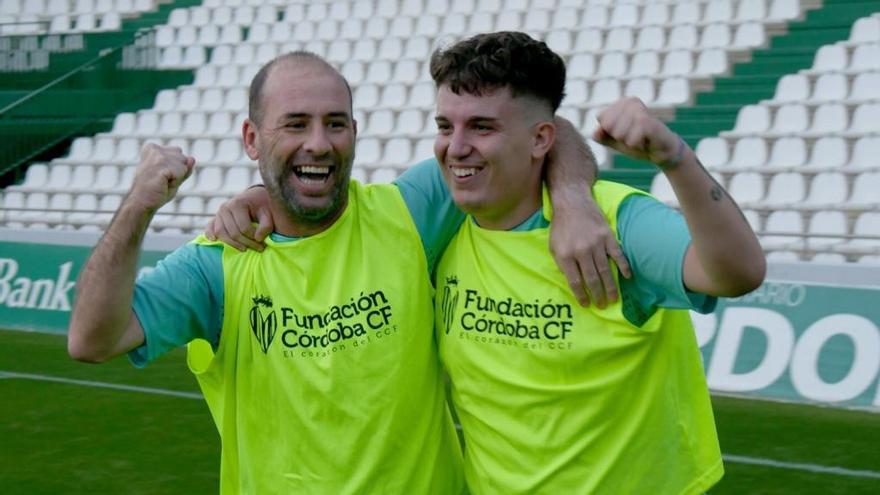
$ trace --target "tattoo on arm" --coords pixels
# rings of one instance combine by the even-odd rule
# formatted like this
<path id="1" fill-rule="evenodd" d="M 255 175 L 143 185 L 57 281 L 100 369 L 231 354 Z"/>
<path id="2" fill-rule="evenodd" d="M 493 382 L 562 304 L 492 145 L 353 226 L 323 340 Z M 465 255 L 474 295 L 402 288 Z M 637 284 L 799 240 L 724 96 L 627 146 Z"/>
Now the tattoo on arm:
<path id="1" fill-rule="evenodd" d="M 714 201 L 719 202 L 724 195 L 724 190 L 717 181 L 708 171 L 699 159 L 697 158 L 697 163 L 705 174 L 709 177 L 713 184 L 710 190 L 710 196 Z"/>
<path id="2" fill-rule="evenodd" d="M 697 162 L 705 174 L 707 174 L 713 184 L 709 192 L 712 200 L 719 203 L 723 197 L 727 196 L 733 204 L 741 218 L 744 222 L 749 223 L 744 214 L 735 201 L 721 186 L 715 178 L 715 177 L 711 175 L 698 158 Z"/>

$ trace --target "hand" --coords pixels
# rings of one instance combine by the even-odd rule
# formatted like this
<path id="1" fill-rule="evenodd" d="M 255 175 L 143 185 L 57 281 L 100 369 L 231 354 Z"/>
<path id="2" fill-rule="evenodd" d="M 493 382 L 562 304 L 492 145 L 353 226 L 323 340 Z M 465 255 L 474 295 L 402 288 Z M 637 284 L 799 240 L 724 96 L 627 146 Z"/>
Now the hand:
<path id="1" fill-rule="evenodd" d="M 551 226 L 550 248 L 558 265 L 567 278 L 570 288 L 581 305 L 588 308 L 591 300 L 600 308 L 604 308 L 608 302 L 618 301 L 618 292 L 608 258 L 612 256 L 621 274 L 628 279 L 631 275 L 630 267 L 616 239 L 597 205 L 582 192 L 576 196 L 580 203 L 568 207 L 563 210 L 556 208 Z"/>
<path id="2" fill-rule="evenodd" d="M 646 160 L 663 167 L 674 164 L 681 159 L 681 139 L 662 122 L 651 114 L 642 102 L 636 98 L 623 98 L 601 112 L 597 118 L 599 125 L 592 136 L 594 140 L 623 154 L 636 159 Z"/>
<path id="3" fill-rule="evenodd" d="M 261 251 L 265 248 L 264 239 L 275 229 L 269 205 L 270 201 L 265 187 L 259 186 L 248 189 L 221 205 L 217 213 L 208 224 L 205 231 L 205 236 L 212 240 L 220 240 L 241 251 L 248 249 Z M 253 221 L 258 221 L 258 226 L 254 227 Z"/>
<path id="4" fill-rule="evenodd" d="M 151 212 L 155 212 L 174 197 L 179 187 L 191 174 L 195 161 L 193 157 L 185 155 L 179 147 L 168 147 L 148 143 L 143 146 L 141 153 L 141 160 L 137 167 L 132 185 L 127 199 Z"/>

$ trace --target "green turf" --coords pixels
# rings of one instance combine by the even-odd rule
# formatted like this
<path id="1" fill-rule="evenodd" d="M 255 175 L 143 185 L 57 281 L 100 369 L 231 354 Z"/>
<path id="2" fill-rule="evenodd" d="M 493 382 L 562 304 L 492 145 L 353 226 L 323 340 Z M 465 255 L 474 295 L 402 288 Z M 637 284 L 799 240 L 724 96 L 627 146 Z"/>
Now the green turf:
<path id="1" fill-rule="evenodd" d="M 200 494 L 217 492 L 219 461 L 219 440 L 205 404 L 199 400 L 8 378 L 0 381 L 0 494 Z M 880 473 L 880 414 L 724 397 L 712 397 L 723 452 L 727 454 Z M 67 359 L 63 336 L 7 331 L 0 331 L 0 370 L 191 392 L 199 390 L 185 366 L 183 351 L 172 352 L 144 370 L 136 370 L 123 359 L 104 365 L 85 365 Z M 880 480 L 725 462 L 726 478 L 709 492 L 713 494 L 787 494 L 880 494 Z"/>
<path id="2" fill-rule="evenodd" d="M 219 439 L 204 401 L 118 390 L 90 388 L 65 384 L 0 378 L 0 493 L 17 494 L 198 494 L 218 492 Z M 144 370 L 137 370 L 123 359 L 103 365 L 88 365 L 71 361 L 66 354 L 64 336 L 0 331 L 0 370 L 193 392 L 198 392 L 197 384 L 185 368 L 183 350 L 172 352 Z"/>

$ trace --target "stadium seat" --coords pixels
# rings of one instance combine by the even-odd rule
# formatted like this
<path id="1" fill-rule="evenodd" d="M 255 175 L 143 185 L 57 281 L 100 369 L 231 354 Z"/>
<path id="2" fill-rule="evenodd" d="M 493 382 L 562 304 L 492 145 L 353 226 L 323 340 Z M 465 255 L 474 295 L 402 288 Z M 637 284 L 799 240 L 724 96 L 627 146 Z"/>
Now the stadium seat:
<path id="1" fill-rule="evenodd" d="M 849 41 L 856 44 L 863 43 L 873 43 L 880 42 L 880 20 L 876 17 L 864 17 L 859 19 L 854 23 L 850 34 Z"/>
<path id="2" fill-rule="evenodd" d="M 639 52 L 650 50 L 662 50 L 666 44 L 665 30 L 659 26 L 648 26 L 639 30 L 635 44 L 635 49 Z"/>
<path id="3" fill-rule="evenodd" d="M 865 172 L 858 175 L 854 180 L 852 193 L 846 206 L 851 209 L 872 209 L 880 208 L 880 177 L 880 170 L 873 172 Z M 875 234 L 880 235 L 880 230 Z"/>
<path id="4" fill-rule="evenodd" d="M 875 43 L 860 45 L 855 48 L 850 61 L 849 70 L 856 72 L 876 71 L 880 70 L 880 41 Z"/>
<path id="5" fill-rule="evenodd" d="M 814 113 L 811 127 L 800 135 L 807 137 L 819 137 L 837 134 L 845 132 L 848 127 L 848 113 L 846 108 L 843 104 L 835 103 L 827 103 L 819 106 Z"/>
<path id="6" fill-rule="evenodd" d="M 706 3 L 704 13 L 702 17 L 702 21 L 708 23 L 722 23 L 725 25 L 729 25 L 734 17 L 734 9 L 730 0 L 712 0 Z"/>
<path id="7" fill-rule="evenodd" d="M 601 79 L 596 81 L 592 88 L 590 104 L 593 106 L 598 106 L 610 104 L 618 100 L 621 96 L 621 90 L 619 81 L 616 79 Z"/>
<path id="8" fill-rule="evenodd" d="M 607 28 L 609 21 L 609 15 L 607 7 L 605 6 L 593 4 L 588 4 L 583 9 L 581 17 L 581 25 L 584 26 L 602 28 Z"/>
<path id="9" fill-rule="evenodd" d="M 106 163 L 116 163 L 116 139 L 112 137 L 99 135 L 95 139 L 93 151 L 90 161 L 93 163 L 101 164 Z"/>
<path id="10" fill-rule="evenodd" d="M 816 175 L 811 182 L 809 193 L 803 204 L 804 207 L 814 209 L 821 209 L 843 204 L 847 201 L 848 195 L 848 187 L 846 178 L 844 174 L 836 172 L 823 172 Z"/>
<path id="11" fill-rule="evenodd" d="M 807 128 L 810 122 L 809 112 L 804 104 L 797 103 L 788 103 L 778 108 L 775 113 L 773 123 L 767 135 L 778 136 L 793 135 L 803 133 Z"/>
<path id="12" fill-rule="evenodd" d="M 671 49 L 681 49 L 690 50 L 698 46 L 698 34 L 696 26 L 692 24 L 683 24 L 674 26 L 669 33 L 667 41 L 667 46 Z"/>
<path id="13" fill-rule="evenodd" d="M 672 19 L 672 24 L 685 24 L 694 25 L 702 21 L 699 2 L 686 0 L 681 2 L 676 2 L 673 10 Z"/>
<path id="14" fill-rule="evenodd" d="M 628 64 L 627 57 L 624 53 L 616 52 L 607 52 L 599 60 L 598 68 L 595 75 L 600 78 L 617 78 L 621 77 L 628 72 Z"/>
<path id="15" fill-rule="evenodd" d="M 565 32 L 568 34 L 574 31 L 578 26 L 579 15 L 576 8 L 565 6 L 559 6 L 553 9 L 553 16 L 551 20 L 551 28 L 552 32 Z"/>
<path id="16" fill-rule="evenodd" d="M 641 25 L 646 26 L 661 26 L 667 24 L 669 21 L 669 7 L 667 4 L 658 2 L 648 2 L 643 7 L 641 19 Z"/>
<path id="17" fill-rule="evenodd" d="M 622 51 L 628 51 L 633 47 L 634 39 L 632 29 L 625 27 L 614 27 L 607 33 L 604 46 L 604 50 L 607 52 Z"/>
<path id="18" fill-rule="evenodd" d="M 831 101 L 839 101 L 847 98 L 849 91 L 847 78 L 844 74 L 838 73 L 826 73 L 819 76 L 816 80 L 812 96 L 812 100 L 824 102 Z"/>
<path id="19" fill-rule="evenodd" d="M 630 4 L 622 3 L 615 6 L 611 12 L 609 25 L 613 27 L 620 26 L 634 26 L 639 24 L 639 6 L 635 4 Z"/>
<path id="20" fill-rule="evenodd" d="M 807 230 L 809 234 L 806 247 L 811 250 L 818 251 L 826 251 L 844 242 L 848 233 L 846 215 L 840 211 L 820 211 L 814 213 L 810 219 Z"/>
<path id="21" fill-rule="evenodd" d="M 793 168 L 799 168 L 805 164 L 807 157 L 807 147 L 805 141 L 800 137 L 784 137 L 776 140 L 773 144 L 769 160 L 766 162 L 768 167 L 776 170 L 780 169 L 785 170 Z"/>
<path id="22" fill-rule="evenodd" d="M 849 97 L 850 100 L 859 102 L 880 100 L 880 72 L 870 72 L 856 75 L 853 81 L 852 88 Z"/>
<path id="23" fill-rule="evenodd" d="M 708 49 L 702 51 L 698 57 L 695 69 L 692 75 L 703 76 L 714 76 L 722 74 L 726 72 L 728 68 L 728 64 L 726 51 L 721 49 Z"/>
<path id="24" fill-rule="evenodd" d="M 777 84 L 774 96 L 773 101 L 778 103 L 799 102 L 807 100 L 810 95 L 810 82 L 807 76 L 800 74 L 787 74 L 782 77 Z"/>
<path id="25" fill-rule="evenodd" d="M 704 28 L 700 41 L 700 46 L 707 48 L 725 48 L 731 45 L 732 39 L 729 24 L 719 23 L 717 24 L 710 24 Z M 711 7 L 712 3 L 709 4 Z"/>
<path id="26" fill-rule="evenodd" d="M 601 51 L 603 44 L 603 34 L 601 30 L 589 27 L 580 29 L 577 33 L 573 50 L 575 54 L 572 58 L 569 67 L 573 66 L 576 57 L 582 58 L 588 56 L 591 58 L 593 57 L 592 53 Z"/>
<path id="27" fill-rule="evenodd" d="M 811 71 L 817 73 L 832 72 L 837 72 L 845 70 L 848 65 L 849 55 L 845 46 L 838 44 L 821 46 L 816 53 Z"/>
<path id="28" fill-rule="evenodd" d="M 251 185 L 252 170 L 250 167 L 240 166 L 236 166 L 228 169 L 222 178 L 222 184 L 217 190 L 222 192 L 231 193 L 236 193 Z M 205 210 L 210 213 L 216 210 Z"/>
<path id="29" fill-rule="evenodd" d="M 805 165 L 811 170 L 819 170 L 817 171 L 832 170 L 843 166 L 847 163 L 848 157 L 848 147 L 846 142 L 843 138 L 835 136 L 821 137 L 813 144 L 809 162 Z"/>
<path id="30" fill-rule="evenodd" d="M 381 161 L 383 164 L 404 165 L 408 165 L 413 159 L 413 148 L 412 143 L 409 138 L 399 137 L 393 137 L 386 142 L 383 148 Z"/>
<path id="31" fill-rule="evenodd" d="M 770 8 L 769 17 L 770 20 L 782 20 L 787 21 L 795 19 L 800 16 L 801 12 L 800 0 L 773 0 Z"/>
<path id="32" fill-rule="evenodd" d="M 643 76 L 650 77 L 655 75 L 659 72 L 660 66 L 660 58 L 658 53 L 654 51 L 644 50 L 635 53 L 632 58 L 629 71 L 629 76 Z"/>
<path id="33" fill-rule="evenodd" d="M 866 103 L 858 105 L 854 112 L 850 126 L 845 133 L 850 136 L 857 137 L 869 134 L 877 134 L 880 130 L 880 103 Z"/>
<path id="34" fill-rule="evenodd" d="M 693 57 L 691 51 L 678 49 L 668 52 L 664 59 L 662 74 L 666 76 L 689 76 L 693 71 Z"/>
<path id="35" fill-rule="evenodd" d="M 683 77 L 673 77 L 662 80 L 656 101 L 658 106 L 667 105 L 682 105 L 687 104 L 690 100 L 691 94 L 688 79 Z"/>
<path id="36" fill-rule="evenodd" d="M 695 151 L 701 162 L 710 170 L 723 167 L 729 162 L 729 148 L 726 140 L 718 137 L 710 137 L 701 139 L 698 143 Z"/>
<path id="37" fill-rule="evenodd" d="M 764 199 L 764 182 L 762 177 L 759 173 L 753 172 L 738 172 L 731 178 L 730 183 L 727 189 L 731 196 L 741 205 L 747 205 L 758 202 Z"/>
<path id="38" fill-rule="evenodd" d="M 645 104 L 650 106 L 656 98 L 654 81 L 652 79 L 645 77 L 647 78 L 637 78 L 627 81 L 624 91 L 624 96 L 632 97 L 636 97 L 643 101 Z"/>
<path id="39" fill-rule="evenodd" d="M 767 39 L 763 24 L 759 22 L 747 22 L 739 25 L 734 36 L 733 47 L 738 48 L 757 48 L 763 46 Z"/>
<path id="40" fill-rule="evenodd" d="M 804 231 L 803 218 L 799 212 L 792 210 L 776 210 L 769 214 L 765 223 L 764 234 L 759 237 L 760 243 L 765 250 L 797 250 L 804 246 L 803 236 Z"/>
<path id="41" fill-rule="evenodd" d="M 381 146 L 378 139 L 370 138 L 362 138 L 357 141 L 356 147 L 355 162 L 360 165 L 364 166 L 369 165 L 373 165 L 377 163 L 381 157 Z"/>
<path id="42" fill-rule="evenodd" d="M 847 254 L 863 254 L 880 255 L 880 236 L 877 235 L 880 230 L 880 212 L 865 212 L 858 216 L 854 223 L 853 230 L 854 238 L 847 242 L 835 246 L 835 251 Z"/>
<path id="43" fill-rule="evenodd" d="M 734 146 L 732 158 L 729 163 L 728 168 L 733 171 L 745 171 L 759 167 L 763 167 L 767 162 L 768 155 L 766 141 L 758 137 L 747 137 L 738 140 Z"/>
<path id="44" fill-rule="evenodd" d="M 48 181 L 49 175 L 49 169 L 47 163 L 34 163 L 28 167 L 25 178 L 20 187 L 24 190 L 37 190 L 45 186 Z"/>
<path id="45" fill-rule="evenodd" d="M 737 7 L 736 14 L 736 19 L 740 21 L 763 21 L 767 16 L 767 0 L 740 0 Z"/>
<path id="46" fill-rule="evenodd" d="M 857 140 L 853 146 L 851 162 L 847 167 L 854 170 L 872 169 L 876 170 L 880 164 L 880 137 L 862 137 Z"/>
<path id="47" fill-rule="evenodd" d="M 771 209 L 793 208 L 805 198 L 806 182 L 803 175 L 799 173 L 788 172 L 784 172 L 773 175 L 769 184 L 767 194 L 760 206 Z"/>

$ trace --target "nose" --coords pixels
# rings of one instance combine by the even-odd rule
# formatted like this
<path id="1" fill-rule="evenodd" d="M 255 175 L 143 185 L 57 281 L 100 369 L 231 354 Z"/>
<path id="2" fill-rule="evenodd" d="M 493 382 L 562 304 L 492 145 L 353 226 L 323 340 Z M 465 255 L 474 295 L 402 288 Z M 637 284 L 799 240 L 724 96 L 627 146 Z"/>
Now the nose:
<path id="1" fill-rule="evenodd" d="M 332 146 L 328 137 L 326 129 L 322 126 L 313 126 L 303 146 L 305 151 L 313 155 L 323 155 L 327 153 L 331 150 Z"/>
<path id="2" fill-rule="evenodd" d="M 446 152 L 448 157 L 458 160 L 468 156 L 471 150 L 471 146 L 469 144 L 466 135 L 462 130 L 456 129 L 448 136 L 448 143 L 446 147 Z"/>

